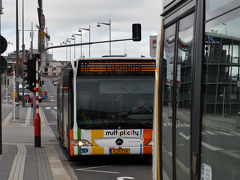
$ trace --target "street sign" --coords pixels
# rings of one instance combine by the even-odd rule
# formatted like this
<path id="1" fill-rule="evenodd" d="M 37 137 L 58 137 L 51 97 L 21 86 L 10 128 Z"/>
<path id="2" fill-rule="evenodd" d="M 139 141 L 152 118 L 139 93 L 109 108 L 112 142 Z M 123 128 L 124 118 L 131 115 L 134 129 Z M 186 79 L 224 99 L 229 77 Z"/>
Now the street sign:
<path id="1" fill-rule="evenodd" d="M 7 60 L 2 56 L 0 56 L 0 74 L 2 74 L 6 71 L 7 67 Z"/>
<path id="2" fill-rule="evenodd" d="M 6 51 L 7 47 L 7 43 L 6 39 L 2 36 L 0 36 L 0 54 L 1 54 Z"/>

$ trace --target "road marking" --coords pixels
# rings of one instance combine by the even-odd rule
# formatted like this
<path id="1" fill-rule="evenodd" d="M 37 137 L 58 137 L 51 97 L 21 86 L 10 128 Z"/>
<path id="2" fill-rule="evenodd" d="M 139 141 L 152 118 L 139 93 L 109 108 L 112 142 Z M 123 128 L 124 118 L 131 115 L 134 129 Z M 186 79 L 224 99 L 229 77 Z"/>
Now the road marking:
<path id="1" fill-rule="evenodd" d="M 97 166 L 84 168 L 81 168 L 81 170 L 86 170 L 98 168 L 110 167 L 110 165 L 106 166 Z"/>
<path id="2" fill-rule="evenodd" d="M 28 108 L 28 109 L 25 122 L 25 126 L 30 126 L 31 112 L 31 108 Z"/>
<path id="3" fill-rule="evenodd" d="M 204 131 L 207 133 L 213 135 L 217 135 L 217 134 L 210 131 Z"/>
<path id="4" fill-rule="evenodd" d="M 228 133 L 220 131 L 214 131 L 214 132 L 225 135 L 230 136 L 235 136 Z"/>
<path id="5" fill-rule="evenodd" d="M 125 180 L 129 179 L 130 180 L 134 180 L 136 178 L 130 177 L 117 177 L 117 180 Z"/>
<path id="6" fill-rule="evenodd" d="M 183 123 L 184 126 L 189 127 L 190 127 L 190 125 Z"/>
<path id="7" fill-rule="evenodd" d="M 9 176 L 8 180 L 23 180 L 24 169 L 25 165 L 26 153 L 27 152 L 26 147 L 22 144 L 17 144 L 18 151 L 16 156 L 15 156 L 11 170 Z"/>
<path id="8" fill-rule="evenodd" d="M 167 126 L 167 124 L 165 123 L 162 124 L 165 126 Z"/>
<path id="9" fill-rule="evenodd" d="M 53 115 L 57 115 L 57 112 L 55 110 L 51 110 L 51 111 Z"/>
<path id="10" fill-rule="evenodd" d="M 58 123 L 56 122 L 49 122 L 48 125 L 56 125 Z"/>
<path id="11" fill-rule="evenodd" d="M 46 110 L 51 109 L 51 107 L 45 107 Z"/>
<path id="12" fill-rule="evenodd" d="M 115 174 L 119 174 L 119 172 L 107 171 L 94 170 L 82 169 L 76 169 L 74 170 L 84 171 L 93 172 L 104 173 Z"/>
<path id="13" fill-rule="evenodd" d="M 45 114 L 46 113 L 44 113 L 42 108 L 39 108 L 39 114 L 41 118 L 41 126 L 44 127 L 48 127 L 47 123 L 48 124 Z"/>
<path id="14" fill-rule="evenodd" d="M 180 134 L 184 139 L 189 140 L 190 138 L 190 136 L 187 136 L 185 135 L 181 132 L 179 132 L 179 136 Z"/>
<path id="15" fill-rule="evenodd" d="M 4 120 L 2 124 L 3 127 L 8 125 L 9 122 L 12 117 L 12 112 L 10 112 L 6 118 Z"/>
<path id="16" fill-rule="evenodd" d="M 223 149 L 216 147 L 210 145 L 204 142 L 202 142 L 202 145 L 211 150 L 216 151 L 222 151 Z"/>
<path id="17" fill-rule="evenodd" d="M 57 107 L 53 107 L 56 109 L 57 109 Z"/>
<path id="18" fill-rule="evenodd" d="M 93 172 L 106 173 L 115 174 L 119 174 L 119 172 L 108 171 L 96 170 L 92 170 L 98 168 L 110 167 L 110 165 L 107 166 L 98 166 L 83 168 L 79 169 L 75 169 L 75 170 L 84 171 Z"/>
<path id="19" fill-rule="evenodd" d="M 69 179 L 69 180 L 71 179 L 67 171 L 62 164 L 62 163 L 54 146 L 46 146 L 45 149 L 46 154 L 48 158 L 49 162 L 52 172 L 53 178 L 56 179 Z"/>

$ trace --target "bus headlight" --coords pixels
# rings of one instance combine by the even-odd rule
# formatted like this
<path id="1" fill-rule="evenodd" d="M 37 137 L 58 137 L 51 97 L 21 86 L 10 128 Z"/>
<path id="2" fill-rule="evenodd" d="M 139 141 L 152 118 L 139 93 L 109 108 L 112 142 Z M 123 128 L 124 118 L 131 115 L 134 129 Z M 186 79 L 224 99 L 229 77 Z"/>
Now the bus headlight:
<path id="1" fill-rule="evenodd" d="M 72 145 L 75 146 L 92 146 L 92 145 L 89 141 L 85 140 L 72 140 Z"/>

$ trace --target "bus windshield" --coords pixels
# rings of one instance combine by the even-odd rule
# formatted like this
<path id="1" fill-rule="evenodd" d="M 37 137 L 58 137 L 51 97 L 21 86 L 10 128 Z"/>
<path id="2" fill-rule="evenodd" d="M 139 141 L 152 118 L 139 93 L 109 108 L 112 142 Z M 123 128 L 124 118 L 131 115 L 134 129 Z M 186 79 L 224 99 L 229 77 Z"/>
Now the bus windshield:
<path id="1" fill-rule="evenodd" d="M 154 81 L 154 77 L 132 77 L 126 76 L 122 77 L 113 77 L 97 77 L 80 78 L 77 79 L 77 121 L 79 128 L 90 129 L 115 129 L 148 128 L 148 129 L 152 128 L 153 112 L 153 103 Z"/>

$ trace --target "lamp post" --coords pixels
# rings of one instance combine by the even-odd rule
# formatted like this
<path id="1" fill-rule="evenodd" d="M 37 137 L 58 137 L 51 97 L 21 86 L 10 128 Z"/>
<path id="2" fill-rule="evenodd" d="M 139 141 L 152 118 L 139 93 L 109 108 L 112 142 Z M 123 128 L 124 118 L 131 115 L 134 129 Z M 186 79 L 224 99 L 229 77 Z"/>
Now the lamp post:
<path id="1" fill-rule="evenodd" d="M 60 45 L 64 44 L 65 46 L 67 43 L 68 42 L 63 42 L 61 43 L 60 44 Z M 66 48 L 66 62 L 67 60 L 67 46 Z"/>
<path id="2" fill-rule="evenodd" d="M 105 25 L 109 26 L 109 42 L 110 40 L 109 45 L 109 55 L 111 55 L 111 21 L 110 18 L 108 23 L 103 22 L 97 23 L 97 27 L 101 27 L 101 25 Z"/>
<path id="3" fill-rule="evenodd" d="M 66 41 L 64 42 L 69 43 L 71 44 L 71 42 L 68 37 Z M 71 60 L 71 46 L 70 48 L 70 62 Z"/>
<path id="4" fill-rule="evenodd" d="M 225 26 L 225 33 L 227 36 L 227 24 L 223 23 L 221 24 Z"/>
<path id="5" fill-rule="evenodd" d="M 81 44 L 82 42 L 82 30 L 77 31 L 81 33 L 80 34 L 76 34 L 74 35 L 81 36 Z M 81 54 L 80 58 L 82 58 L 82 44 L 81 47 Z"/>
<path id="6" fill-rule="evenodd" d="M 88 31 L 89 33 L 89 44 L 90 42 L 90 25 L 89 28 L 79 28 L 79 30 L 84 30 Z M 89 59 L 90 57 L 90 43 L 89 45 Z M 83 31 L 81 31 L 81 32 L 82 32 Z"/>
<path id="7" fill-rule="evenodd" d="M 71 38 L 68 39 L 73 40 L 74 40 L 74 45 L 75 43 L 75 37 L 73 33 Z M 74 48 L 74 60 L 76 58 L 75 55 L 75 45 Z"/>

